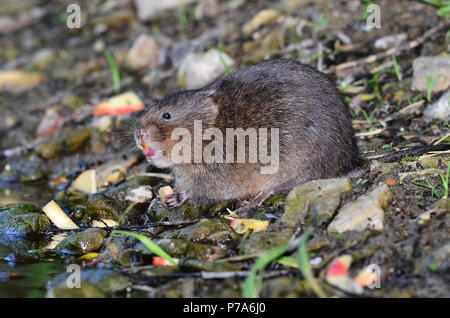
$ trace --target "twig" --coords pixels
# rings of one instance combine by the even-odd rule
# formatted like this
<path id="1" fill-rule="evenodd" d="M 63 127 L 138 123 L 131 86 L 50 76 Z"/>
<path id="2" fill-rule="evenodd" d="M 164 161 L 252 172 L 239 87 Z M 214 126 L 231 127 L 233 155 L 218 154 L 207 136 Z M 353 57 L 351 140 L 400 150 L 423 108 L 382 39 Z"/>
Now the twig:
<path id="1" fill-rule="evenodd" d="M 324 71 L 325 73 L 330 74 L 336 73 L 346 69 L 352 68 L 364 65 L 373 63 L 384 58 L 399 55 L 404 52 L 412 49 L 417 47 L 421 45 L 432 36 L 436 33 L 447 27 L 447 23 L 444 20 L 435 27 L 431 29 L 426 32 L 420 37 L 403 45 L 389 49 L 380 53 L 371 55 L 367 57 L 352 61 L 333 66 Z"/>
<path id="2" fill-rule="evenodd" d="M 437 145 L 439 144 L 447 138 L 450 137 L 450 133 L 447 134 L 435 142 L 434 141 L 433 145 Z"/>
<path id="3" fill-rule="evenodd" d="M 380 121 L 380 124 L 384 127 L 376 129 L 372 131 L 366 132 L 364 132 L 356 133 L 355 136 L 360 137 L 365 137 L 377 135 L 382 133 L 386 130 L 387 126 L 386 121 Z"/>

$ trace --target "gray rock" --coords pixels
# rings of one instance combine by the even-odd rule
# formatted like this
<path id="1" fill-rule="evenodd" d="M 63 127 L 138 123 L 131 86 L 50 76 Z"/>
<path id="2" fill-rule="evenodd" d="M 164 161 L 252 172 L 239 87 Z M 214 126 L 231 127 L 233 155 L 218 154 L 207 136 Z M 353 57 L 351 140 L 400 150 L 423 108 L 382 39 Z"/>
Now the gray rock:
<path id="1" fill-rule="evenodd" d="M 130 201 L 136 203 L 141 203 L 150 202 L 153 196 L 152 189 L 149 185 L 144 185 L 137 188 L 129 190 L 127 193 L 125 200 Z"/>
<path id="2" fill-rule="evenodd" d="M 431 118 L 436 119 L 445 120 L 450 117 L 450 91 L 448 91 L 442 95 L 437 102 L 428 106 L 427 107 L 424 112 L 424 115 Z"/>
<path id="3" fill-rule="evenodd" d="M 306 183 L 295 188 L 289 193 L 286 199 L 285 210 L 284 214 L 273 224 L 273 228 L 288 230 L 294 230 L 299 222 L 306 224 L 314 223 L 319 226 L 330 219 L 339 205 L 343 194 L 353 190 L 353 186 L 350 179 L 342 178 L 328 179 L 316 180 Z"/>
<path id="4" fill-rule="evenodd" d="M 179 7 L 182 4 L 187 5 L 185 4 L 191 3 L 198 0 L 165 0 L 161 1 L 141 0 L 135 0 L 135 3 L 139 20 L 144 21 L 150 20 L 150 19 L 155 17 L 166 10 L 167 10 Z"/>
<path id="5" fill-rule="evenodd" d="M 431 77 L 434 79 L 438 78 L 433 90 L 433 92 L 437 92 L 442 91 L 446 89 L 450 86 L 450 56 L 430 56 L 426 57 L 419 57 L 413 60 L 413 74 L 412 87 L 417 90 L 427 92 L 427 79 Z"/>
<path id="6" fill-rule="evenodd" d="M 341 208 L 335 218 L 328 227 L 328 231 L 334 233 L 341 233 L 353 230 L 358 231 L 362 231 L 368 228 L 376 230 L 383 230 L 384 214 L 384 210 L 392 200 L 392 192 L 386 184 L 383 184 L 370 192 L 359 197 L 356 201 L 348 203 Z"/>
<path id="7" fill-rule="evenodd" d="M 187 55 L 180 65 L 177 75 L 177 83 L 184 89 L 193 89 L 202 87 L 208 84 L 223 74 L 224 74 L 227 69 L 226 65 L 231 68 L 235 62 L 228 55 L 215 49 L 212 49 L 204 53 L 191 53 Z"/>

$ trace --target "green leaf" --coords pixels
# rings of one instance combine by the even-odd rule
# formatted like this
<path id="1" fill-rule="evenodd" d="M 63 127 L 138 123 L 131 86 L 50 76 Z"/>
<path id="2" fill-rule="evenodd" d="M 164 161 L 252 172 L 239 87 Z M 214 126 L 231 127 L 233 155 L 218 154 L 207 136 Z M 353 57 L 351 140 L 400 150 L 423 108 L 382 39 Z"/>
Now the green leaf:
<path id="1" fill-rule="evenodd" d="M 311 232 L 311 228 L 307 228 L 305 232 L 302 237 L 298 251 L 299 255 L 298 260 L 299 268 L 306 281 L 318 297 L 326 297 L 325 293 L 323 292 L 313 274 L 311 268 L 309 261 L 307 252 L 306 243 L 308 239 Z"/>
<path id="2" fill-rule="evenodd" d="M 114 89 L 117 94 L 120 90 L 120 76 L 119 71 L 113 57 L 112 56 L 110 52 L 105 53 L 105 55 L 108 62 L 112 76 L 113 80 Z"/>
<path id="3" fill-rule="evenodd" d="M 139 239 L 151 252 L 161 257 L 162 257 L 171 263 L 172 265 L 177 266 L 177 264 L 174 259 L 163 250 L 156 244 L 153 242 L 147 237 L 143 235 L 132 232 L 119 230 L 115 230 L 111 233 L 114 234 L 121 234 Z"/>

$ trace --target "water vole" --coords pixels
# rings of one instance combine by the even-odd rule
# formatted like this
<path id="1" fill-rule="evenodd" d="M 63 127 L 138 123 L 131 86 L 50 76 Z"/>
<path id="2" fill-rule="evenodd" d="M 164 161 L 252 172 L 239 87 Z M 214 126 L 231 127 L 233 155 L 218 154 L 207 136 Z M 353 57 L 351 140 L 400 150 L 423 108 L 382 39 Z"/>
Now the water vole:
<path id="1" fill-rule="evenodd" d="M 238 210 L 242 214 L 260 204 L 272 193 L 287 192 L 295 186 L 311 180 L 339 176 L 357 167 L 360 161 L 350 115 L 341 95 L 329 78 L 312 67 L 293 60 L 273 59 L 242 68 L 200 89 L 178 92 L 168 96 L 154 104 L 140 120 L 135 130 L 136 143 L 150 162 L 155 166 L 161 168 L 171 167 L 175 178 L 175 194 L 168 198 L 167 203 L 170 208 L 178 206 L 187 200 L 193 203 L 210 203 L 221 200 L 241 200 L 252 199 L 249 204 Z M 249 133 L 245 138 L 245 162 L 239 161 L 239 150 L 237 140 L 225 138 L 227 130 L 239 128 L 245 132 L 256 131 L 257 145 L 252 148 L 253 135 Z M 212 140 L 221 140 L 216 136 L 207 138 L 203 135 L 210 128 L 223 135 L 223 143 L 210 152 L 216 158 L 223 158 L 223 163 L 206 158 L 196 159 L 196 151 L 201 153 Z M 175 160 L 175 153 L 180 154 L 178 144 L 182 137 L 173 138 L 172 132 L 180 130 L 191 133 L 190 148 L 186 148 L 190 162 Z M 262 173 L 262 169 L 268 166 L 267 160 L 249 160 L 256 150 L 258 156 L 266 152 L 271 155 L 277 154 L 274 171 Z M 266 135 L 267 145 L 261 148 L 259 143 Z M 196 148 L 195 139 L 200 142 L 201 149 Z M 226 158 L 229 149 L 235 152 Z M 194 127 L 201 122 L 201 129 Z"/>

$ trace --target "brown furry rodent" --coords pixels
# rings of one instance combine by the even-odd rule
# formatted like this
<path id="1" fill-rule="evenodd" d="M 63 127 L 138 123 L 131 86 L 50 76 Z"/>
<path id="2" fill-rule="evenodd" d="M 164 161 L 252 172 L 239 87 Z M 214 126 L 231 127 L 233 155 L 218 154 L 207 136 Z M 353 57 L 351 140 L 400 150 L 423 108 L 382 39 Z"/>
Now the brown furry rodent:
<path id="1" fill-rule="evenodd" d="M 217 80 L 201 89 L 178 92 L 168 96 L 151 106 L 146 114 L 142 117 L 135 130 L 136 143 L 154 166 L 162 168 L 171 167 L 175 178 L 175 194 L 168 198 L 167 205 L 171 208 L 178 206 L 187 200 L 194 203 L 210 203 L 221 200 L 242 200 L 253 198 L 252 202 L 238 210 L 242 214 L 260 204 L 272 193 L 287 192 L 295 186 L 311 180 L 339 176 L 359 166 L 360 159 L 349 112 L 333 82 L 325 75 L 312 67 L 293 60 L 281 59 L 270 59 L 238 70 Z M 172 140 L 171 135 L 175 128 L 185 128 L 194 135 L 194 120 L 201 120 L 203 129 L 216 127 L 226 136 L 226 128 L 256 129 L 265 128 L 279 128 L 279 166 L 274 174 L 261 174 L 261 162 L 249 163 L 249 147 L 245 147 L 246 163 L 236 163 L 236 150 L 233 163 L 208 163 L 203 159 L 197 163 L 173 163 L 171 153 L 172 149 L 179 139 Z M 218 155 L 224 157 L 227 146 L 224 137 L 223 153 L 216 149 Z M 271 139 L 268 131 L 268 149 L 271 149 Z M 206 146 L 210 141 L 202 140 L 202 147 Z M 231 148 L 237 149 L 233 141 Z M 194 157 L 193 150 L 189 158 Z M 246 137 L 247 143 L 250 137 Z"/>

